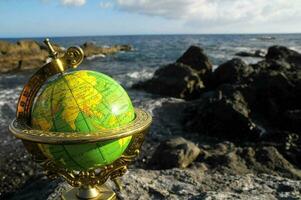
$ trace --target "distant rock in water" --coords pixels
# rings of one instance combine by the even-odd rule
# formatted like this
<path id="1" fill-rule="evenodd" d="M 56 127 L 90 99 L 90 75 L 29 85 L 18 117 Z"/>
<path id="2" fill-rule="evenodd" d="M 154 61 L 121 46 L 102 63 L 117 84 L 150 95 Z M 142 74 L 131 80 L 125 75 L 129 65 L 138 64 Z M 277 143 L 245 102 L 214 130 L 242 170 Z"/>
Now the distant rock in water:
<path id="1" fill-rule="evenodd" d="M 26 41 L 19 41 L 16 43 L 12 43 L 4 41 L 0 41 L 0 53 L 1 51 L 0 60 L 0 72 L 6 72 L 14 70 L 21 70 L 35 68 L 44 64 L 48 54 L 46 50 L 41 49 L 41 48 L 40 44 L 34 41 L 28 40 Z"/>
<path id="2" fill-rule="evenodd" d="M 4 41 L 0 41 L 0 73 L 37 68 L 43 65 L 47 59 L 49 54 L 45 45 L 41 43 L 31 40 L 22 40 L 15 43 Z M 102 54 L 107 55 L 116 53 L 120 51 L 129 51 L 133 48 L 129 45 L 115 45 L 111 47 L 98 47 L 92 43 L 86 43 L 82 45 L 86 57 L 89 57 Z M 56 44 L 54 44 L 54 49 L 62 54 L 63 48 Z"/>
<path id="3" fill-rule="evenodd" d="M 242 57 L 255 57 L 264 58 L 265 56 L 265 52 L 261 50 L 257 50 L 254 52 L 250 52 L 242 51 L 235 54 L 236 55 Z"/>
<path id="4" fill-rule="evenodd" d="M 164 66 L 158 69 L 155 73 L 153 78 L 149 80 L 143 82 L 139 82 L 132 87 L 138 89 L 142 89 L 148 92 L 168 96 L 180 98 L 188 100 L 199 98 L 201 94 L 205 88 L 210 82 L 212 78 L 212 65 L 207 56 L 203 52 L 201 48 L 195 46 L 191 46 L 175 63 Z"/>
<path id="5" fill-rule="evenodd" d="M 257 37 L 257 39 L 265 41 L 273 40 L 277 39 L 275 37 L 271 36 L 259 36 L 261 37 Z"/>
<path id="6" fill-rule="evenodd" d="M 160 143 L 160 144 L 156 150 L 152 158 L 151 163 L 157 167 L 155 168 L 163 169 L 176 168 L 185 168 L 188 166 L 196 159 L 200 152 L 200 149 L 193 143 L 181 137 L 177 137 L 169 139 L 168 139 Z"/>
<path id="7" fill-rule="evenodd" d="M 133 50 L 133 47 L 130 45 L 114 45 L 110 47 L 100 47 L 95 44 L 91 42 L 87 42 L 80 46 L 83 50 L 85 55 L 85 57 L 89 57 L 97 55 L 108 55 L 116 53 L 122 51 L 129 51 Z"/>

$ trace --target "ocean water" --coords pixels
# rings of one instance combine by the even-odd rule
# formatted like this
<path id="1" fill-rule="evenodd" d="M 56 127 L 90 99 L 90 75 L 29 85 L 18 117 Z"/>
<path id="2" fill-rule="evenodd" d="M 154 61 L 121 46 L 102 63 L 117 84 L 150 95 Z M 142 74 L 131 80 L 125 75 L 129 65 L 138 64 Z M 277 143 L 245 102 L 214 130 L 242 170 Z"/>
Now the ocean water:
<path id="1" fill-rule="evenodd" d="M 85 60 L 79 69 L 88 69 L 101 72 L 113 77 L 127 90 L 135 106 L 142 107 L 150 111 L 160 106 L 167 101 L 176 101 L 173 99 L 160 97 L 131 89 L 131 85 L 138 81 L 151 78 L 155 70 L 161 66 L 175 61 L 191 45 L 197 45 L 203 48 L 206 53 L 215 67 L 228 60 L 234 57 L 236 52 L 243 51 L 254 51 L 258 49 L 266 51 L 269 46 L 276 45 L 283 45 L 295 50 L 301 52 L 301 34 L 263 35 L 251 34 L 253 35 L 169 35 L 125 36 L 110 36 L 88 37 L 67 37 L 51 38 L 52 41 L 66 48 L 75 45 L 80 45 L 87 41 L 95 43 L 100 46 L 108 46 L 116 44 L 129 44 L 134 47 L 134 51 L 128 52 L 121 52 L 114 55 L 105 57 L 99 56 Z M 19 72 L 12 74 L 0 74 L 0 128 L 6 127 L 14 115 L 17 100 L 23 85 L 34 71 Z M 259 61 L 259 59 L 251 58 L 243 58 L 246 62 L 251 63 Z M 30 38 L 39 41 L 43 41 L 43 38 Z M 13 39 L 5 39 L 11 41 L 16 41 L 23 38 Z"/>

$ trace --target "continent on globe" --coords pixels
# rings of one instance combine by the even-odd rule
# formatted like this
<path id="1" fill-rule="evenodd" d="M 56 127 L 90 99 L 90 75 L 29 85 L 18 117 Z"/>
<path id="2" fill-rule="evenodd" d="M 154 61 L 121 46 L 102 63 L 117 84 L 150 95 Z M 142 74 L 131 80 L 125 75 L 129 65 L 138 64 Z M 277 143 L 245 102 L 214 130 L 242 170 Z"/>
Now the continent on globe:
<path id="1" fill-rule="evenodd" d="M 45 85 L 34 103 L 31 116 L 32 128 L 37 129 L 58 132 L 76 132 L 84 135 L 90 132 L 115 129 L 128 124 L 134 120 L 135 116 L 135 112 L 131 101 L 125 90 L 114 80 L 108 76 L 98 72 L 82 70 L 63 74 L 58 76 L 55 80 L 51 81 Z M 124 138 L 90 144 L 51 145 L 45 144 L 39 144 L 40 148 L 47 158 L 53 159 L 58 164 L 73 170 L 86 170 L 107 165 L 113 162 L 120 157 L 127 147 L 131 140 L 130 136 Z"/>

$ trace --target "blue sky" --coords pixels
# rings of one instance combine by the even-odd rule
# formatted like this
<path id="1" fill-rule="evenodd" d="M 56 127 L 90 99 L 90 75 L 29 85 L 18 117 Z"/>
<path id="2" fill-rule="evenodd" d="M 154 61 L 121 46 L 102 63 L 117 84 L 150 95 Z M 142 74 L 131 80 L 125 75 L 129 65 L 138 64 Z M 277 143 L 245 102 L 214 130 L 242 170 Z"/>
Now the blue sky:
<path id="1" fill-rule="evenodd" d="M 109 0 L 17 0 L 0 0 L 0 37 L 33 37 L 56 36 L 109 35 L 150 34 L 178 34 L 185 33 L 189 34 L 208 33 L 301 33 L 301 0 Z"/>

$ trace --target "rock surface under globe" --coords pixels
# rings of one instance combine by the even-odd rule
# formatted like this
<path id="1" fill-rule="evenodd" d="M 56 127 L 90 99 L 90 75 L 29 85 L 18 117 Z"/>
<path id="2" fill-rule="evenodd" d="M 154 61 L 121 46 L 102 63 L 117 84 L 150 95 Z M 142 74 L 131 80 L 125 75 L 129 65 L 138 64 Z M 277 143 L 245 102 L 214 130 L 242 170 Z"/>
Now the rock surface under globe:
<path id="1" fill-rule="evenodd" d="M 56 132 L 76 132 L 84 135 L 90 132 L 105 130 L 109 130 L 126 125 L 135 119 L 135 114 L 133 106 L 129 97 L 124 89 L 115 81 L 111 78 L 101 73 L 92 71 L 81 70 L 68 73 L 59 76 L 54 80 L 46 84 L 35 101 L 32 111 L 32 117 L 31 122 L 32 128 Z M 131 136 L 108 141 L 85 144 L 52 145 L 44 144 L 40 144 L 39 146 L 44 155 L 58 164 L 72 170 L 88 170 L 97 167 L 101 167 L 110 164 L 120 157 L 127 147 L 131 139 Z"/>

